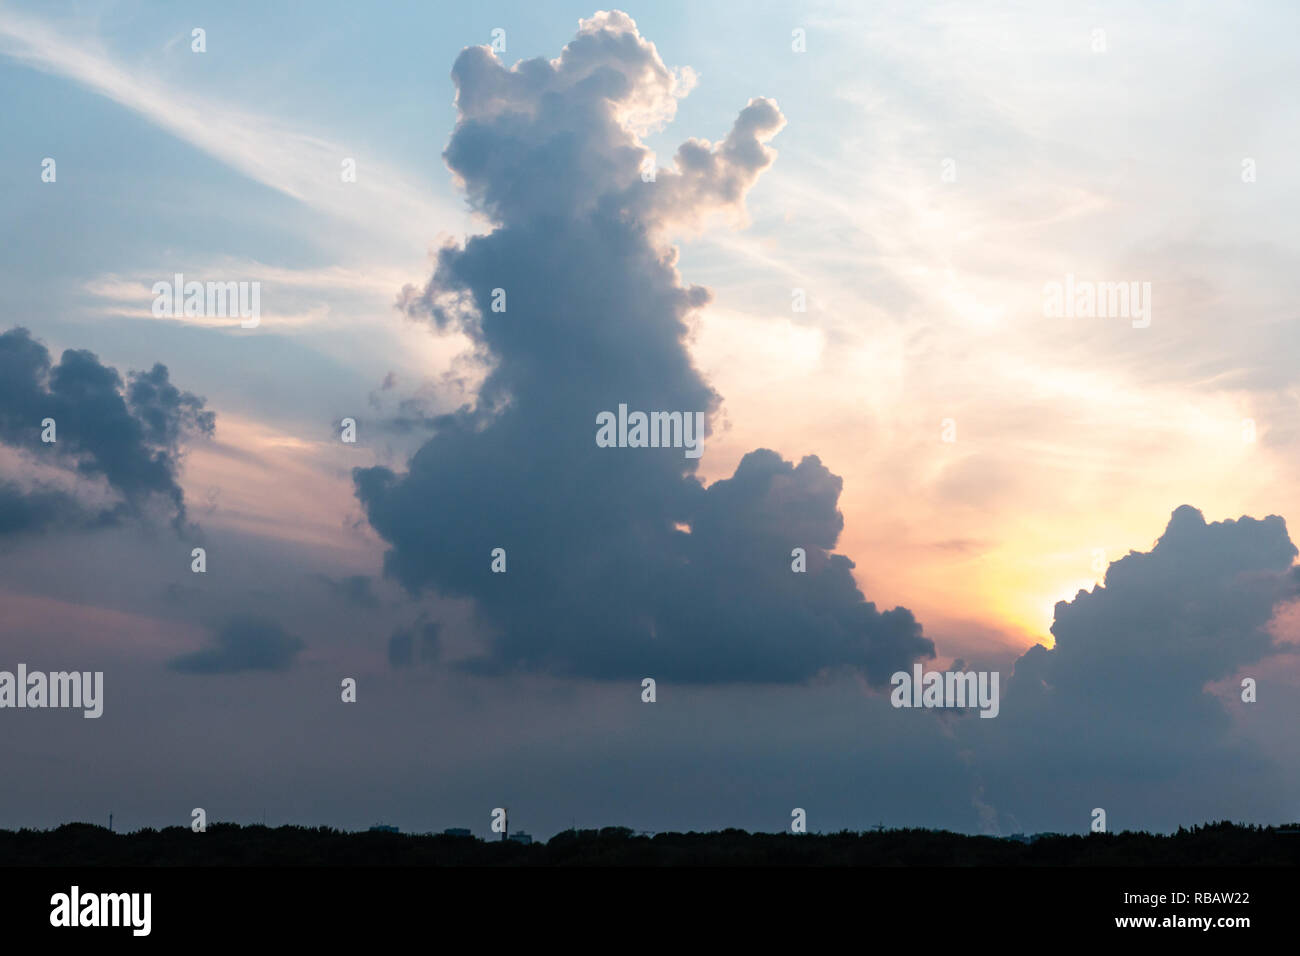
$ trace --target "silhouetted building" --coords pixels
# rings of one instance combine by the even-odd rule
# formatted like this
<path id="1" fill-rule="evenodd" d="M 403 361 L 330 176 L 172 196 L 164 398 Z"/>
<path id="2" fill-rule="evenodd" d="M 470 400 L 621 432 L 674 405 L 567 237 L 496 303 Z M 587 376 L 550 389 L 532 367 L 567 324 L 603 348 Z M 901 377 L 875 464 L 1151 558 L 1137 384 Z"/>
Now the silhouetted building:
<path id="1" fill-rule="evenodd" d="M 369 828 L 369 832 L 383 832 L 396 833 L 400 832 L 397 826 L 378 824 Z"/>
<path id="2" fill-rule="evenodd" d="M 472 837 L 473 835 L 471 830 L 467 828 L 448 828 L 443 831 L 443 835 L 457 837 Z"/>
<path id="3" fill-rule="evenodd" d="M 509 841 L 516 842 L 525 845 L 529 845 L 533 842 L 531 835 L 521 830 L 509 835 Z"/>

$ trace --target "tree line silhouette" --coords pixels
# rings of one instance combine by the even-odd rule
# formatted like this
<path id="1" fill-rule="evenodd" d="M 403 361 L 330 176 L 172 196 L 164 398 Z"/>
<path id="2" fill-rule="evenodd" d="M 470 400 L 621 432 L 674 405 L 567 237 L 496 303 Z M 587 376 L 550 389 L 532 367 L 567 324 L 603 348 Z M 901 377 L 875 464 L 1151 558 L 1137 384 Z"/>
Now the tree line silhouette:
<path id="1" fill-rule="evenodd" d="M 1300 863 L 1300 828 L 1251 826 L 1219 821 L 1165 835 L 1142 832 L 1079 835 L 1041 834 L 1029 839 L 974 836 L 940 830 L 908 829 L 820 834 L 752 833 L 737 829 L 707 832 L 639 834 L 625 826 L 563 831 L 544 843 L 524 844 L 462 836 L 344 831 L 323 827 L 210 824 L 202 834 L 183 826 L 115 833 L 102 826 L 74 822 L 49 830 L 0 830 L 0 866 L 822 866 L 1294 866 Z"/>

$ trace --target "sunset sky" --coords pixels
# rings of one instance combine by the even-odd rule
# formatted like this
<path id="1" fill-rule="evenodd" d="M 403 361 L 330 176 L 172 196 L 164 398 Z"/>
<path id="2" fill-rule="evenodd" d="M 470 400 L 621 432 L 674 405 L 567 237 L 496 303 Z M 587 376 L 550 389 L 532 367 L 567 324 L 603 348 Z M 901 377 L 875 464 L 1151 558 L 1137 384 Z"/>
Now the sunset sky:
<path id="1" fill-rule="evenodd" d="M 116 817 L 121 827 L 188 825 L 193 806 L 219 820 L 486 831 L 492 807 L 543 837 L 571 825 L 784 830 L 795 806 L 821 831 L 883 823 L 996 833 L 1087 830 L 1093 807 L 1106 807 L 1113 829 L 1300 818 L 1300 580 L 1286 523 L 1300 517 L 1300 301 L 1298 9 L 1289 4 L 649 4 L 609 13 L 569 3 L 214 5 L 0 3 L 0 310 L 0 668 L 104 670 L 104 715 L 0 710 L 1 828 Z M 913 663 L 1001 672 L 1004 703 L 996 721 L 890 708 L 888 675 Z M 705 452 L 595 448 L 595 415 L 618 406 L 708 411 Z M 153 315 L 154 283 L 195 279 L 261 283 L 261 321 Z M 1045 285 L 1072 281 L 1150 284 L 1150 322 L 1045 315 Z M 53 451 L 38 440 L 45 407 L 68 409 L 70 437 Z M 103 367 L 120 376 L 121 415 L 78 418 L 105 401 Z M 806 580 L 789 571 L 793 547 L 810 551 Z M 498 544 L 511 555 L 506 575 L 488 570 Z M 341 678 L 357 679 L 357 703 L 340 702 Z M 657 702 L 641 702 L 641 677 L 658 680 Z M 206 549 L 207 573 L 191 573 L 191 548 Z M 487 309 L 495 286 L 509 295 L 505 314 Z M 1258 702 L 1241 702 L 1243 677 L 1258 680 Z M 340 441 L 342 419 L 357 421 L 357 443 Z"/>

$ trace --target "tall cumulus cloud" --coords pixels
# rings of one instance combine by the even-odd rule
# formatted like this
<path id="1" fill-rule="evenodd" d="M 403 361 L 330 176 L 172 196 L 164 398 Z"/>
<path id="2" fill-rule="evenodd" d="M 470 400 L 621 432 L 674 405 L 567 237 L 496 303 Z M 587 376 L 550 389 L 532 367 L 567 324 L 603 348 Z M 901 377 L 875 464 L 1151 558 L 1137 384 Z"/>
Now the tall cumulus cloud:
<path id="1" fill-rule="evenodd" d="M 831 669 L 852 668 L 876 685 L 934 648 L 908 610 L 878 611 L 855 586 L 849 558 L 832 553 L 843 524 L 837 505 L 842 482 L 812 455 L 795 464 L 766 449 L 746 454 L 732 477 L 705 487 L 682 448 L 599 448 L 595 442 L 597 414 L 618 409 L 715 413 L 721 400 L 696 369 L 684 344 L 689 317 L 711 299 L 707 289 L 682 283 L 667 235 L 676 228 L 697 228 L 715 212 L 743 219 L 743 197 L 776 155 L 766 144 L 785 124 L 775 101 L 753 98 L 720 143 L 691 138 L 649 182 L 641 174 L 650 154 L 639 137 L 670 120 L 692 77 L 668 69 L 628 16 L 614 11 L 585 20 L 557 60 L 531 59 L 507 69 L 486 47 L 464 49 L 453 68 L 459 118 L 444 157 L 474 207 L 494 223 L 492 232 L 442 249 L 428 285 L 404 290 L 400 305 L 412 316 L 468 334 L 488 370 L 474 404 L 434 420 L 435 435 L 411 457 L 404 475 L 382 467 L 357 469 L 354 485 L 371 524 L 388 544 L 384 571 L 410 590 L 471 597 L 493 636 L 483 654 L 468 665 L 484 672 L 519 669 L 601 678 L 795 682 Z M 791 551 L 798 546 L 808 553 L 808 574 L 791 573 Z M 492 574 L 489 555 L 497 547 L 507 552 L 507 573 Z M 505 291 L 505 311 L 491 310 L 496 288 Z"/>

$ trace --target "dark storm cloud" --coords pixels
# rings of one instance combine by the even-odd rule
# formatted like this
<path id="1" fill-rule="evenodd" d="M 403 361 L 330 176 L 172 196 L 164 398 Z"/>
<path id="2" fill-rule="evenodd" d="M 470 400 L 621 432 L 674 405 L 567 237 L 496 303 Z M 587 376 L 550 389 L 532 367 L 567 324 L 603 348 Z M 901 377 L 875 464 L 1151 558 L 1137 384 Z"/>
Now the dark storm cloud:
<path id="1" fill-rule="evenodd" d="M 1279 603 L 1300 596 L 1297 573 L 1291 566 L 1297 552 L 1279 515 L 1258 520 L 1250 517 L 1207 524 L 1199 511 L 1185 504 L 1174 511 L 1163 535 L 1149 553 L 1133 552 L 1110 565 L 1102 586 L 1078 594 L 1072 602 L 1058 602 L 1052 631 L 1055 649 L 1022 659 L 1026 673 L 1068 695 L 1085 697 L 1106 688 L 1123 687 L 1135 681 L 1147 687 L 1154 683 L 1180 695 L 1197 695 L 1202 684 L 1228 676 L 1280 649 L 1266 627 Z"/>
<path id="2" fill-rule="evenodd" d="M 466 49 L 453 67 L 460 118 L 444 157 L 476 207 L 495 221 L 494 232 L 442 250 L 428 286 L 404 291 L 407 313 L 468 334 L 489 369 L 474 406 L 434 419 L 435 436 L 412 456 L 405 475 L 381 467 L 356 470 L 356 489 L 371 524 L 389 543 L 384 570 L 410 590 L 471 597 L 495 636 L 473 668 L 486 673 L 515 668 L 605 678 L 653 677 L 683 681 L 799 681 L 840 666 L 856 669 L 876 684 L 934 648 L 906 608 L 881 613 L 856 589 L 848 557 L 831 554 L 842 528 L 839 480 L 813 456 L 796 465 L 765 449 L 747 454 L 732 478 L 705 488 L 681 448 L 602 448 L 595 446 L 596 415 L 619 408 L 712 414 L 721 400 L 695 368 L 684 345 L 689 314 L 710 300 L 706 288 L 682 285 L 663 231 L 674 224 L 692 225 L 713 211 L 740 213 L 745 192 L 775 155 L 764 143 L 785 124 L 775 102 L 753 99 L 719 145 L 692 139 L 679 149 L 674 166 L 643 182 L 641 133 L 670 119 L 683 86 L 624 14 L 610 13 L 588 19 L 557 61 L 529 60 L 507 70 L 484 48 Z M 791 551 L 807 550 L 808 573 L 791 573 Z M 494 548 L 506 549 L 507 572 L 490 572 Z M 492 311 L 493 289 L 505 290 L 506 311 Z"/>
<path id="3" fill-rule="evenodd" d="M 247 671 L 286 671 L 304 645 L 301 640 L 289 634 L 274 620 L 248 615 L 240 615 L 229 619 L 216 630 L 209 645 L 195 652 L 177 657 L 168 664 L 170 668 L 179 672 L 197 674 L 217 674 Z"/>
<path id="4" fill-rule="evenodd" d="M 117 370 L 101 364 L 92 352 L 67 349 L 55 365 L 46 347 L 32 338 L 28 330 L 18 327 L 0 335 L 0 442 L 27 452 L 36 461 L 68 469 L 85 476 L 102 476 L 122 500 L 114 509 L 84 516 L 69 496 L 58 502 L 46 492 L 8 492 L 0 502 L 12 515 L 25 508 L 28 519 L 9 522 L 30 530 L 61 524 L 105 523 L 125 514 L 138 513 L 150 497 L 159 496 L 168 502 L 178 527 L 185 522 L 185 503 L 177 478 L 182 443 L 189 434 L 212 434 L 215 415 L 203 409 L 203 400 L 170 384 L 166 367 L 157 363 L 148 373 L 131 373 L 125 386 Z M 42 422 L 46 417 L 55 421 L 57 442 L 41 442 Z M 68 512 L 57 522 L 47 511 L 56 504 Z"/>
<path id="5" fill-rule="evenodd" d="M 1053 649 L 1036 644 L 1019 659 L 1004 696 L 995 738 L 976 729 L 991 802 L 1023 819 L 1068 794 L 1082 805 L 1080 815 L 1109 795 L 1116 803 L 1141 800 L 1147 782 L 1185 779 L 1187 794 L 1209 792 L 1208 779 L 1192 784 L 1196 774 L 1249 778 L 1261 786 L 1267 769 L 1252 749 L 1232 739 L 1228 707 L 1265 705 L 1240 703 L 1238 687 L 1226 701 L 1205 690 L 1208 683 L 1228 678 L 1269 656 L 1294 649 L 1279 642 L 1268 626 L 1279 606 L 1300 597 L 1300 578 L 1292 563 L 1297 553 L 1281 517 L 1206 523 L 1200 511 L 1184 505 L 1174 512 L 1164 533 L 1148 553 L 1133 552 L 1110 565 L 1103 584 L 1056 605 Z"/>

